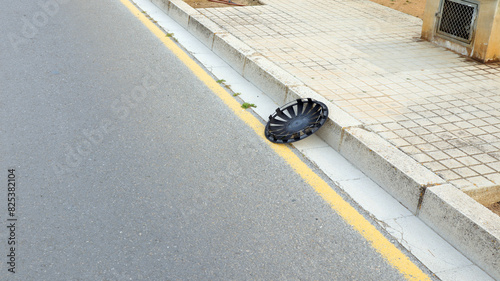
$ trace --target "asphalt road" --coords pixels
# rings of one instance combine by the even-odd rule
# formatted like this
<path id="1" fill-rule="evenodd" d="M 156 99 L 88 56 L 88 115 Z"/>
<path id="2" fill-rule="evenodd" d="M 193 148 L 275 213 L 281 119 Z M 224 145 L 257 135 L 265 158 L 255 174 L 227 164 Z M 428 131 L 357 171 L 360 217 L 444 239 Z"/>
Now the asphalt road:
<path id="1" fill-rule="evenodd" d="M 0 13 L 0 141 L 2 189 L 0 196 L 0 238 L 0 280 L 322 280 L 405 280 L 363 238 L 340 218 L 270 147 L 239 119 L 139 22 L 118 0 L 60 1 L 40 1 L 53 4 L 44 7 L 33 1 L 3 1 Z M 15 226 L 14 232 L 8 229 L 7 191 L 8 169 L 15 169 Z M 10 236 L 15 235 L 15 274 L 9 272 Z"/>

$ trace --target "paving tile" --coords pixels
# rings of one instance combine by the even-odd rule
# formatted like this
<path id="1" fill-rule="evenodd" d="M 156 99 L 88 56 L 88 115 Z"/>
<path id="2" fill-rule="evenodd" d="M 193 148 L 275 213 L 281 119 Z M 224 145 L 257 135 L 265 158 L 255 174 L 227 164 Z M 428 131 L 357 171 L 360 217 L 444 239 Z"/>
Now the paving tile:
<path id="1" fill-rule="evenodd" d="M 444 140 L 450 140 L 455 139 L 457 138 L 457 134 L 461 133 L 457 131 L 455 135 L 454 132 L 443 131 L 443 132 L 436 133 L 437 136 Z"/>
<path id="2" fill-rule="evenodd" d="M 466 156 L 466 154 L 460 150 L 458 149 L 454 148 L 452 149 L 448 149 L 444 150 L 444 153 L 448 154 L 450 157 L 455 158 Z"/>
<path id="3" fill-rule="evenodd" d="M 480 128 L 470 128 L 465 130 L 472 135 L 481 135 L 486 134 L 486 131 L 485 131 Z M 471 123 L 475 120 L 473 120 L 469 122 L 471 122 Z"/>
<path id="4" fill-rule="evenodd" d="M 488 162 L 487 166 L 499 172 L 500 174 L 500 161 L 497 162 L 489 163 Z"/>
<path id="5" fill-rule="evenodd" d="M 416 147 L 411 145 L 408 146 L 405 146 L 399 147 L 399 149 L 406 153 L 410 155 L 422 153 L 423 152 Z"/>
<path id="6" fill-rule="evenodd" d="M 470 168 L 479 174 L 484 175 L 488 174 L 493 173 L 496 171 L 494 170 L 489 167 L 485 165 L 477 165 L 475 166 L 470 166 Z"/>
<path id="7" fill-rule="evenodd" d="M 464 189 L 462 188 L 468 187 L 472 185 L 470 182 L 465 179 L 460 179 L 456 180 L 450 180 L 450 184 L 451 183 L 456 186 L 460 189 Z"/>
<path id="8" fill-rule="evenodd" d="M 469 122 L 465 121 L 461 121 L 459 122 L 454 123 L 454 125 L 462 129 L 465 129 L 472 128 L 475 126 Z"/>
<path id="9" fill-rule="evenodd" d="M 446 159 L 449 159 L 449 156 L 443 152 L 441 151 L 435 151 L 433 152 L 429 152 L 428 155 L 433 158 L 433 159 L 438 161 Z"/>
<path id="10" fill-rule="evenodd" d="M 406 141 L 413 145 L 417 145 L 424 144 L 427 142 L 421 138 L 417 136 L 412 136 L 414 137 L 409 137 L 405 138 Z"/>
<path id="11" fill-rule="evenodd" d="M 491 156 L 488 154 L 477 154 L 479 155 L 474 155 L 473 158 L 482 163 L 492 163 L 497 161 L 497 159 L 496 158 Z"/>
<path id="12" fill-rule="evenodd" d="M 407 146 L 411 145 L 411 144 L 403 139 L 399 138 L 394 138 L 396 139 L 389 139 L 391 143 L 397 147 Z M 381 136 L 385 136 L 383 135 L 381 134 Z M 386 132 L 389 133 L 391 132 Z"/>
<path id="13" fill-rule="evenodd" d="M 481 151 L 488 153 L 492 153 L 494 154 L 500 152 L 499 150 L 496 146 L 489 144 L 485 143 L 487 144 L 483 144 L 479 145 Z"/>
<path id="14" fill-rule="evenodd" d="M 475 186 L 484 186 L 484 187 L 493 185 L 494 183 L 486 178 L 487 177 L 481 176 L 477 176 L 473 177 L 470 177 L 466 179 Z"/>
<path id="15" fill-rule="evenodd" d="M 436 173 L 444 179 L 447 180 L 456 180 L 461 178 L 461 176 L 457 174 L 450 170 L 442 170 L 444 171 L 440 171 Z"/>
<path id="16" fill-rule="evenodd" d="M 497 152 L 491 152 L 487 154 L 498 160 L 500 160 L 500 151 L 495 151 Z"/>
<path id="17" fill-rule="evenodd" d="M 492 174 L 488 174 L 484 176 L 491 181 L 496 184 L 500 184 L 500 173 L 494 173 Z"/>
<path id="18" fill-rule="evenodd" d="M 480 128 L 487 133 L 487 135 L 483 135 L 483 137 L 488 137 L 494 135 L 492 134 L 498 133 L 500 132 L 500 128 L 497 127 L 499 126 L 495 126 L 491 125 L 492 126 L 485 126 Z"/>
<path id="19" fill-rule="evenodd" d="M 493 125 L 500 124 L 500 118 L 494 117 L 486 117 L 488 118 L 484 118 L 483 121 L 487 122 L 489 124 Z"/>
<path id="20" fill-rule="evenodd" d="M 446 130 L 440 126 L 438 125 L 432 125 L 430 126 L 426 126 L 426 129 L 433 133 L 438 133 L 445 132 Z M 434 124 L 433 122 L 429 120 L 433 124 Z"/>
<path id="21" fill-rule="evenodd" d="M 474 135 L 470 133 L 465 130 L 458 130 L 456 131 L 447 132 L 447 133 L 451 133 L 454 136 L 458 138 L 465 138 L 473 136 Z"/>
<path id="22" fill-rule="evenodd" d="M 458 167 L 463 167 L 463 164 L 460 162 L 454 159 L 446 159 L 439 162 L 448 168 L 451 169 L 460 168 Z"/>
<path id="23" fill-rule="evenodd" d="M 452 123 L 446 123 L 448 124 L 444 124 L 440 125 L 441 127 L 447 131 L 453 131 L 460 130 L 460 127 L 459 127 Z"/>
<path id="24" fill-rule="evenodd" d="M 466 147 L 461 147 L 460 150 L 461 150 L 467 154 L 470 155 L 477 155 L 482 153 L 483 152 L 479 149 L 473 146 L 464 146 Z"/>
<path id="25" fill-rule="evenodd" d="M 409 137 L 413 137 L 416 135 L 410 131 L 406 129 L 397 129 L 399 130 L 394 130 L 394 133 L 401 137 L 405 138 Z"/>
<path id="26" fill-rule="evenodd" d="M 461 168 L 453 169 L 453 171 L 459 175 L 464 178 L 476 176 L 479 174 L 475 172 L 471 169 L 467 167 L 463 167 Z"/>
<path id="27" fill-rule="evenodd" d="M 460 162 L 466 166 L 479 165 L 477 164 L 484 163 L 484 162 L 479 161 L 476 159 L 470 156 L 466 156 L 464 157 L 460 157 L 455 159 Z"/>
<path id="28" fill-rule="evenodd" d="M 423 144 L 419 144 L 415 146 L 423 152 L 426 153 L 435 151 L 440 150 L 437 147 L 429 143 L 421 143 Z"/>

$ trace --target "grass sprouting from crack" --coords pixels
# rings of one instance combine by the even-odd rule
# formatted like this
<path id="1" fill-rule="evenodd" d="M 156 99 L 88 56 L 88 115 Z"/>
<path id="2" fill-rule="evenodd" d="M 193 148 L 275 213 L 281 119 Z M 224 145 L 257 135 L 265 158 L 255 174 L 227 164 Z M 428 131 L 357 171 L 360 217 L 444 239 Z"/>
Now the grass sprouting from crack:
<path id="1" fill-rule="evenodd" d="M 241 105 L 241 106 L 243 109 L 247 109 L 251 107 L 255 108 L 257 107 L 256 105 L 251 103 L 246 103 L 246 102 Z"/>
<path id="2" fill-rule="evenodd" d="M 177 38 L 174 37 L 174 33 L 166 33 L 166 37 L 168 37 L 175 41 L 176 42 L 178 42 Z"/>

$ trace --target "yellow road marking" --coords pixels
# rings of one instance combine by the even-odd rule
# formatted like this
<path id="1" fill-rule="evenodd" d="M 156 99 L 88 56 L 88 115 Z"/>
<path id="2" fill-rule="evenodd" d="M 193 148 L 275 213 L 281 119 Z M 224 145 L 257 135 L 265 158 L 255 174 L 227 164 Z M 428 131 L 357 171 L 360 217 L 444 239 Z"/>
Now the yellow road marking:
<path id="1" fill-rule="evenodd" d="M 365 239 L 371 243 L 372 247 L 384 257 L 390 265 L 397 269 L 407 280 L 430 280 L 430 278 L 423 272 L 414 263 L 386 238 L 368 221 L 348 203 L 344 200 L 322 179 L 307 166 L 290 148 L 285 145 L 279 145 L 268 142 L 264 135 L 264 125 L 255 117 L 247 111 L 242 109 L 239 103 L 219 84 L 200 66 L 179 47 L 157 26 L 140 11 L 128 0 L 120 0 L 151 32 L 159 38 L 168 49 L 172 52 L 209 88 L 239 117 L 270 145 L 274 151 L 284 159 L 325 201 L 349 224 L 362 235 Z"/>

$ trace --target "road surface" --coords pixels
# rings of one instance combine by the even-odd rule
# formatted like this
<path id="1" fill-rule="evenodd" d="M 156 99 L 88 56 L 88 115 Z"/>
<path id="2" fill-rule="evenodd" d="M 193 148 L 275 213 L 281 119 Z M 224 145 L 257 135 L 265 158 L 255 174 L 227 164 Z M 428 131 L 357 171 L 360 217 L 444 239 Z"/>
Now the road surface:
<path id="1" fill-rule="evenodd" d="M 36 1 L 3 1 L 0 13 L 0 91 L 1 176 L 4 183 L 0 196 L 1 244 L 0 280 L 406 280 L 400 272 L 389 264 L 363 237 L 334 212 L 270 146 L 228 108 L 118 0 L 62 1 L 42 0 L 39 5 Z M 8 195 L 8 178 L 14 178 L 15 190 Z M 15 198 L 15 209 L 8 210 L 8 198 Z"/>

